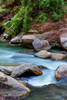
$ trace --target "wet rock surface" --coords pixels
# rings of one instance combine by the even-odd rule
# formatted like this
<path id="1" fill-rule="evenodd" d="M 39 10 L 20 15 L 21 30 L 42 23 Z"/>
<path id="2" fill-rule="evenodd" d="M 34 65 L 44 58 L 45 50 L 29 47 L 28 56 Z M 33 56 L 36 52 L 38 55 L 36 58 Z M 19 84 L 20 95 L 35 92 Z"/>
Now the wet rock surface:
<path id="1" fill-rule="evenodd" d="M 54 53 L 48 52 L 45 50 L 41 50 L 41 51 L 35 54 L 34 56 L 36 56 L 42 58 L 51 58 L 53 60 L 62 60 L 67 57 L 66 56 L 66 55 L 59 53 Z"/>
<path id="2" fill-rule="evenodd" d="M 36 56 L 42 58 L 50 58 L 51 57 L 51 53 L 44 50 L 41 50 L 41 51 L 35 54 L 34 56 Z"/>
<path id="3" fill-rule="evenodd" d="M 51 54 L 51 59 L 56 60 L 62 60 L 67 57 L 66 56 L 66 55 L 58 53 L 51 53 L 52 55 Z"/>
<path id="4" fill-rule="evenodd" d="M 0 72 L 2 72 L 8 75 L 10 75 L 12 71 L 16 69 L 16 68 L 20 66 L 21 65 L 0 65 Z"/>
<path id="5" fill-rule="evenodd" d="M 37 67 L 29 63 L 25 64 L 20 66 L 12 72 L 11 77 L 16 77 L 22 75 L 26 72 L 33 73 L 36 75 L 41 75 L 42 73 L 42 71 Z"/>
<path id="6" fill-rule="evenodd" d="M 6 95 L 7 94 L 9 96 L 21 96 L 26 95 L 31 92 L 29 88 L 27 87 L 25 87 L 27 86 L 19 82 L 15 79 L 11 77 L 4 74 L 5 73 L 0 72 L 0 95 Z"/>
<path id="7" fill-rule="evenodd" d="M 62 65 L 58 67 L 55 72 L 55 76 L 56 80 L 59 80 L 63 78 L 63 77 L 67 77 L 67 65 Z"/>

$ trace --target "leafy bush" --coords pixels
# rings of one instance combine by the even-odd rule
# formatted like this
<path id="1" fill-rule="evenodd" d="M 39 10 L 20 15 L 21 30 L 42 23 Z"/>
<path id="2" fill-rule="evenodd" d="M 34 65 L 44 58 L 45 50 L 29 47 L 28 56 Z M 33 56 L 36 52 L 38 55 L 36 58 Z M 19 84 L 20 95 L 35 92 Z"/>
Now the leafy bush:
<path id="1" fill-rule="evenodd" d="M 48 18 L 53 18 L 55 20 L 59 20 L 62 16 L 64 12 L 66 4 L 66 1 L 62 0 L 20 0 L 21 4 L 20 6 L 19 4 L 19 8 L 14 17 L 9 21 L 5 23 L 4 22 L 4 26 L 6 30 L 9 29 L 8 32 L 9 34 L 18 33 L 20 31 L 25 31 L 25 32 L 29 29 L 31 24 L 35 21 L 43 23 L 45 23 Z M 18 8 L 14 9 L 15 10 Z"/>
<path id="2" fill-rule="evenodd" d="M 4 5 L 0 7 L 0 13 L 2 13 L 8 10 L 4 8 L 6 7 Z"/>

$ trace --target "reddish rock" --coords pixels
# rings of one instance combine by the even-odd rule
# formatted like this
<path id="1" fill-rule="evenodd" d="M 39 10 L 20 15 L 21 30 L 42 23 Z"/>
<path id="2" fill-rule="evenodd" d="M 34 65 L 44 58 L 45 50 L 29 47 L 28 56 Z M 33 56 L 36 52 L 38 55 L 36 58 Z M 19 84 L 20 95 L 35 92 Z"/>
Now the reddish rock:
<path id="1" fill-rule="evenodd" d="M 55 76 L 56 80 L 59 80 L 66 76 L 67 78 L 67 65 L 62 65 L 58 67 L 55 72 Z"/>
<path id="2" fill-rule="evenodd" d="M 67 30 L 66 26 L 67 28 L 67 21 L 65 18 L 65 21 L 63 20 L 56 22 L 54 22 L 50 21 L 45 24 L 39 24 L 41 23 L 36 24 L 36 23 L 31 26 L 30 30 L 37 30 L 38 31 L 34 31 L 35 34 L 29 35 L 31 32 L 30 31 L 28 31 L 28 35 L 25 35 L 22 37 L 22 41 L 24 42 L 21 42 L 25 45 L 29 45 L 30 43 L 31 47 L 33 45 L 31 45 L 34 40 L 34 39 L 39 38 L 41 40 L 47 40 L 52 47 L 56 46 L 60 46 L 60 35 L 65 33 L 66 35 Z M 33 33 L 33 31 L 32 32 Z"/>
<path id="3" fill-rule="evenodd" d="M 32 43 L 37 37 L 39 35 L 34 34 L 36 35 L 33 34 L 31 35 L 25 35 L 23 36 L 21 41 L 21 45 L 26 46 L 32 48 L 33 48 Z"/>
<path id="4" fill-rule="evenodd" d="M 61 42 L 60 39 L 61 41 L 60 36 L 62 34 L 67 34 L 67 16 L 64 16 L 63 19 L 57 22 L 52 21 L 52 20 L 48 22 L 46 24 L 36 23 L 33 24 L 32 22 L 31 28 L 28 30 L 27 34 L 29 35 L 24 35 L 21 40 L 22 43 L 21 44 L 28 47 L 32 47 L 32 42 L 37 38 L 39 38 L 41 40 L 47 40 L 52 47 L 56 46 L 60 46 L 60 43 Z M 6 21 L 11 19 L 14 15 L 13 13 L 9 12 L 7 13 L 9 14 L 5 14 L 2 16 L 0 16 L 0 19 L 1 23 L 2 23 Z M 66 43 L 65 42 L 64 45 L 61 45 L 63 48 L 67 49 L 66 47 Z M 9 4 L 5 6 L 8 7 L 11 5 L 12 5 L 11 8 L 12 6 L 13 8 L 13 4 Z M 62 44 L 64 43 L 61 43 Z"/>
<path id="5" fill-rule="evenodd" d="M 56 31 L 53 32 L 52 30 L 51 32 L 47 32 L 42 34 L 38 34 L 26 35 L 23 36 L 21 42 L 22 40 L 21 44 L 28 47 L 33 47 L 32 44 L 33 41 L 37 38 L 39 38 L 41 40 L 46 40 L 51 44 L 53 45 L 51 46 L 55 46 L 56 44 L 57 39 L 58 41 Z"/>

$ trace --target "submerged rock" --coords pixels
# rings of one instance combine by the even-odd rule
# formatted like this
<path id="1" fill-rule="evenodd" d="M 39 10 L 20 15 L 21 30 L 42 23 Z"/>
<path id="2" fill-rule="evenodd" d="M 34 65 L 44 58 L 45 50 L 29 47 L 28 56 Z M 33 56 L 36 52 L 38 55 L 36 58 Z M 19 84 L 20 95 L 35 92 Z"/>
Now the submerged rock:
<path id="1" fill-rule="evenodd" d="M 48 69 L 47 67 L 42 65 L 38 65 L 37 67 L 39 68 Z"/>
<path id="2" fill-rule="evenodd" d="M 56 80 L 59 80 L 66 76 L 67 78 L 67 65 L 62 65 L 58 67 L 55 72 L 55 76 Z"/>
<path id="3" fill-rule="evenodd" d="M 12 96 L 16 95 L 14 96 L 21 96 L 26 95 L 31 92 L 29 88 L 27 87 L 25 87 L 27 86 L 19 82 L 15 79 L 11 77 L 4 74 L 5 73 L 0 72 L 0 95 L 5 95 Z"/>
<path id="4" fill-rule="evenodd" d="M 16 77 L 21 75 L 25 73 L 26 72 L 27 72 L 37 75 L 41 75 L 42 73 L 42 71 L 37 67 L 29 63 L 22 65 L 14 70 L 11 75 L 12 77 Z"/>
<path id="5" fill-rule="evenodd" d="M 32 44 L 34 48 L 35 51 L 47 50 L 51 50 L 49 49 L 51 48 L 47 40 L 41 40 L 38 38 L 34 40 Z"/>
<path id="6" fill-rule="evenodd" d="M 36 56 L 42 58 L 50 58 L 54 60 L 61 60 L 67 57 L 66 56 L 66 55 L 58 53 L 54 53 L 48 52 L 45 50 L 41 50 L 41 51 L 35 54 L 34 56 Z"/>
<path id="7" fill-rule="evenodd" d="M 28 49 L 30 50 L 20 50 L 19 53 L 23 53 L 34 52 L 34 50 L 32 49 Z"/>

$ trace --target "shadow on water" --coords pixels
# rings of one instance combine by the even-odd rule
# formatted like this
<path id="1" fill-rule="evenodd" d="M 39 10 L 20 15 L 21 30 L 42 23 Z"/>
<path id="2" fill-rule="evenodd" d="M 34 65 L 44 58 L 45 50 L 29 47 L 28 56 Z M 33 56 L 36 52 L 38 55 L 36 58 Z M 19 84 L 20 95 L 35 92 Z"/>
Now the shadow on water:
<path id="1" fill-rule="evenodd" d="M 23 100 L 67 100 L 67 78 L 65 77 L 66 78 L 62 78 L 62 80 L 58 81 L 56 84 L 55 86 L 55 84 L 45 85 L 42 87 L 32 87 L 32 93 L 31 93 L 27 96 L 20 99 Z"/>
<path id="2" fill-rule="evenodd" d="M 32 91 L 34 91 L 27 96 L 21 99 L 22 100 L 67 100 L 67 86 L 58 86 L 51 84 L 53 85 L 49 85 L 42 87 L 37 87 L 39 88 L 36 87 L 32 88 Z"/>

